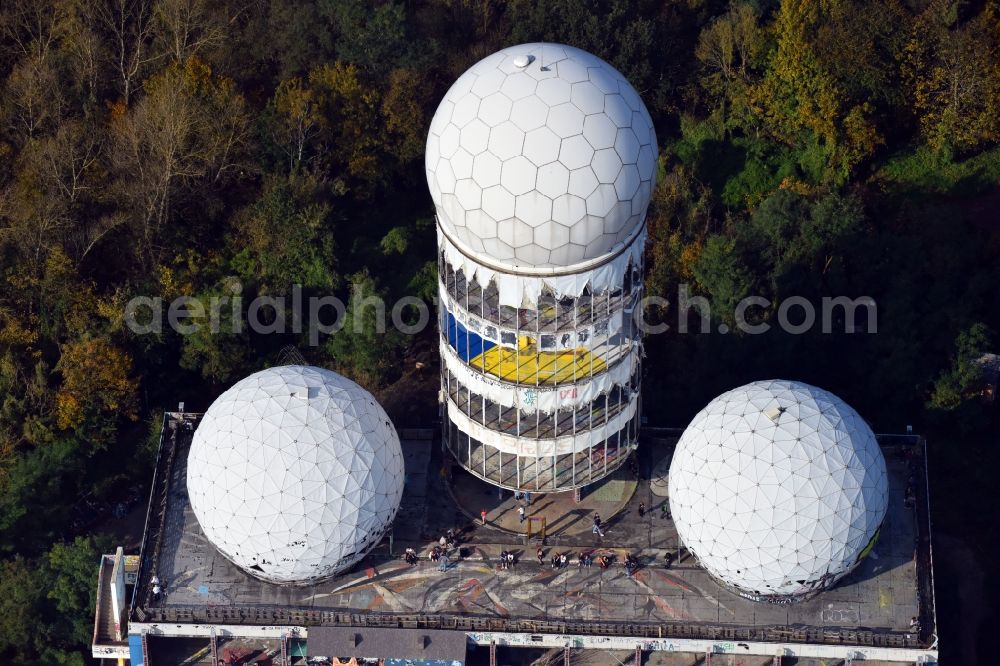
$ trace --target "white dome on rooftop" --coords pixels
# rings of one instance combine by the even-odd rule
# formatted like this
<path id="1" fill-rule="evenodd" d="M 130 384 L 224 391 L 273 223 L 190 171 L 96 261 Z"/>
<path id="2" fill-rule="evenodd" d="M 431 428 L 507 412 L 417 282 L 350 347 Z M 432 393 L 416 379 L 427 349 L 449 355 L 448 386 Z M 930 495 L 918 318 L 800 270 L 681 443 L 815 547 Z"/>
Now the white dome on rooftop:
<path id="1" fill-rule="evenodd" d="M 887 508 L 887 477 L 885 461 L 873 432 L 855 410 L 829 392 L 804 383 L 776 380 L 755 382 L 722 394 L 697 414 L 677 444 L 669 471 L 669 503 L 680 539 L 711 575 L 750 597 L 802 595 L 827 587 L 854 568 L 876 539 Z"/>
<path id="2" fill-rule="evenodd" d="M 566 267 L 601 258 L 626 246 L 642 228 L 656 175 L 657 145 L 652 120 L 637 92 L 619 72 L 598 57 L 571 46 L 535 43 L 509 47 L 476 63 L 455 82 L 442 100 L 432 121 L 426 147 L 425 164 L 429 186 L 443 232 L 464 251 L 483 261 L 522 269 Z"/>
<path id="3" fill-rule="evenodd" d="M 274 583 L 307 583 L 341 572 L 360 560 L 383 536 L 395 517 L 403 491 L 404 471 L 400 442 L 389 418 L 370 393 L 348 379 L 325 369 L 305 366 L 281 366 L 258 372 L 235 384 L 212 404 L 196 429 L 187 464 L 187 487 L 191 506 L 206 537 L 227 558 L 252 575 Z"/>

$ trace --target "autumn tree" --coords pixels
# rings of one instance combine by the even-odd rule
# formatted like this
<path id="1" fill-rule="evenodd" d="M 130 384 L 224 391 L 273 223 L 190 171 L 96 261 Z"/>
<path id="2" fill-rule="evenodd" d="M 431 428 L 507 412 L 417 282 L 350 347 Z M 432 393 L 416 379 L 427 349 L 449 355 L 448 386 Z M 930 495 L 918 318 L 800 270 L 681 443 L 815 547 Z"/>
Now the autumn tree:
<path id="1" fill-rule="evenodd" d="M 56 368 L 63 377 L 57 397 L 57 422 L 62 429 L 74 429 L 84 424 L 88 418 L 98 418 L 97 424 L 102 427 L 108 421 L 116 421 L 121 416 L 135 418 L 136 387 L 132 377 L 133 361 L 130 355 L 118 347 L 106 337 L 95 337 L 65 344 L 62 348 L 60 358 Z M 107 443 L 97 439 L 91 443 L 98 447 Z"/>
<path id="2" fill-rule="evenodd" d="M 156 37 L 161 45 L 160 49 L 168 54 L 175 62 L 182 63 L 192 57 L 202 56 L 205 51 L 216 48 L 224 42 L 226 35 L 225 17 L 220 8 L 203 0 L 157 0 L 152 11 Z"/>
<path id="3" fill-rule="evenodd" d="M 31 142 L 20 154 L 17 179 L 0 194 L 0 219 L 25 257 L 38 270 L 49 248 L 57 246 L 70 249 L 77 261 L 82 260 L 94 246 L 115 224 L 103 216 L 94 214 L 94 203 L 100 199 L 99 186 L 105 184 L 100 163 L 103 150 L 103 135 L 80 120 L 68 120 L 59 125 L 55 132 Z"/>
<path id="4" fill-rule="evenodd" d="M 173 219 L 173 207 L 179 196 L 210 190 L 238 177 L 247 168 L 246 159 L 251 130 L 243 98 L 236 91 L 232 81 L 213 75 L 207 64 L 192 58 L 182 64 L 172 64 L 145 83 L 145 95 L 133 109 L 119 109 L 115 118 L 112 156 L 118 175 L 122 200 L 130 210 L 138 241 L 140 256 L 147 265 L 158 257 L 162 247 L 161 234 Z"/>
<path id="5" fill-rule="evenodd" d="M 922 134 L 931 146 L 938 150 L 950 148 L 960 151 L 972 150 L 1000 141 L 1000 20 L 995 3 L 988 3 L 979 14 L 964 22 L 959 22 L 949 8 L 949 3 L 934 1 L 914 22 L 911 36 L 906 45 L 902 68 Z"/>
<path id="6" fill-rule="evenodd" d="M 114 73 L 117 89 L 123 104 L 128 106 L 146 74 L 161 57 L 151 49 L 154 38 L 153 0 L 88 0 L 93 3 L 88 9 L 99 22 L 108 45 L 107 56 L 110 67 Z"/>
<path id="7" fill-rule="evenodd" d="M 678 284 L 694 282 L 694 268 L 706 237 L 712 229 L 711 191 L 705 185 L 698 183 L 686 167 L 678 165 L 657 182 L 647 220 L 649 239 L 646 251 L 650 261 L 645 282 L 647 293 L 673 302 Z"/>
<path id="8" fill-rule="evenodd" d="M 102 38 L 100 27 L 89 12 L 90 8 L 86 0 L 66 2 L 65 34 L 61 44 L 69 75 L 69 88 L 73 91 L 86 116 L 95 113 L 102 99 L 107 85 L 104 66 L 110 60 L 107 45 Z"/>
<path id="9" fill-rule="evenodd" d="M 429 123 L 428 110 L 433 104 L 433 90 L 418 70 L 411 68 L 395 68 L 388 74 L 387 87 L 381 102 L 381 110 L 388 135 L 386 143 L 389 152 L 393 154 L 400 163 L 407 163 L 422 157 L 426 139 L 426 130 Z"/>
<path id="10" fill-rule="evenodd" d="M 357 66 L 338 61 L 331 65 L 323 65 L 312 70 L 306 79 L 292 78 L 279 84 L 273 105 L 277 113 L 274 136 L 283 147 L 293 169 L 308 162 L 313 169 L 329 169 L 342 181 L 358 187 L 362 193 L 369 194 L 382 177 L 380 166 L 385 149 L 382 129 L 384 125 L 380 112 L 380 97 L 377 90 L 364 82 Z"/>
<path id="11" fill-rule="evenodd" d="M 823 27 L 847 19 L 854 11 L 861 11 L 864 3 L 842 0 L 826 4 L 803 0 L 787 0 L 780 5 L 772 29 L 776 46 L 763 81 L 751 91 L 752 102 L 764 118 L 769 129 L 778 139 L 793 145 L 816 145 L 825 155 L 824 180 L 845 182 L 860 163 L 870 158 L 885 139 L 877 121 L 877 109 L 864 90 L 852 96 L 850 86 L 844 84 L 844 64 L 879 57 L 879 36 L 857 42 L 859 50 L 852 52 L 839 43 L 835 50 L 821 43 L 819 36 Z"/>
<path id="12" fill-rule="evenodd" d="M 292 77 L 281 82 L 276 91 L 273 104 L 280 121 L 275 123 L 275 141 L 285 151 L 289 162 L 288 167 L 290 172 L 297 170 L 312 155 L 307 155 L 306 149 L 319 134 L 324 121 L 320 113 L 315 92 L 301 77 Z"/>
<path id="13" fill-rule="evenodd" d="M 24 145 L 57 125 L 65 116 L 65 99 L 55 65 L 49 58 L 31 58 L 18 61 L 7 82 L 5 96 L 10 102 L 9 128 L 20 144 Z"/>
<path id="14" fill-rule="evenodd" d="M 719 96 L 723 105 L 722 112 L 726 115 L 725 103 L 729 99 L 731 106 L 741 108 L 745 106 L 747 86 L 752 79 L 752 73 L 763 49 L 764 33 L 758 24 L 758 17 L 753 7 L 748 2 L 732 5 L 727 13 L 715 19 L 701 31 L 694 54 L 710 73 L 701 81 L 703 85 Z"/>

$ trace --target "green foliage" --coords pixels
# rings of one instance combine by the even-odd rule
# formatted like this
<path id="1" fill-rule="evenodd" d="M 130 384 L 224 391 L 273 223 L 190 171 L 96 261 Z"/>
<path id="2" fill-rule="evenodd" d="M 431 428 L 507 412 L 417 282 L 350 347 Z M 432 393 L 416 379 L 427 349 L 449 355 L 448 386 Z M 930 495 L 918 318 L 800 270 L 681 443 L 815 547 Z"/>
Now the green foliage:
<path id="1" fill-rule="evenodd" d="M 342 327 L 329 338 L 324 348 L 339 370 L 347 374 L 363 385 L 376 386 L 385 380 L 389 373 L 398 368 L 398 355 L 405 342 L 402 335 L 391 326 L 392 302 L 385 298 L 385 292 L 378 289 L 376 282 L 367 272 L 359 272 L 348 277 L 351 287 L 351 293 Z"/>
<path id="2" fill-rule="evenodd" d="M 955 342 L 955 350 L 950 366 L 936 380 L 928 404 L 931 409 L 954 411 L 968 401 L 981 399 L 981 393 L 984 388 L 985 370 L 982 361 L 983 355 L 991 350 L 990 340 L 991 334 L 987 326 L 980 322 L 960 332 Z"/>
<path id="3" fill-rule="evenodd" d="M 888 159 L 875 175 L 876 180 L 887 187 L 907 193 L 952 194 L 967 196 L 981 193 L 993 187 L 1000 178 L 1000 147 L 994 147 L 964 159 L 957 159 L 948 151 L 938 151 L 925 145 L 901 152 Z"/>
<path id="4" fill-rule="evenodd" d="M 713 316 L 728 324 L 732 324 L 737 304 L 750 294 L 754 282 L 752 273 L 745 263 L 738 249 L 736 240 L 722 235 L 713 235 L 708 238 L 697 262 L 694 267 L 694 275 L 699 285 L 710 297 Z"/>
<path id="5" fill-rule="evenodd" d="M 310 287 L 331 289 L 339 282 L 339 276 L 333 271 L 336 264 L 331 208 L 319 183 L 312 178 L 292 176 L 288 178 L 273 177 L 266 182 L 262 196 L 245 211 L 235 217 L 231 237 L 233 248 L 232 268 L 241 276 L 271 289 L 285 289 L 294 284 Z"/>
<path id="6" fill-rule="evenodd" d="M 720 187 L 722 202 L 733 208 L 754 207 L 765 197 L 787 179 L 796 177 L 800 172 L 796 167 L 796 155 L 787 147 L 755 139 L 734 139 L 731 144 L 742 149 L 743 159 L 741 167 L 730 175 Z"/>
<path id="7" fill-rule="evenodd" d="M 200 304 L 200 310 L 205 313 L 205 317 L 192 323 L 195 327 L 193 331 L 181 336 L 181 353 L 179 361 L 181 367 L 199 372 L 202 377 L 217 381 L 228 381 L 248 365 L 248 347 L 249 335 L 246 324 L 243 320 L 245 306 L 237 304 L 243 297 L 236 280 L 224 279 L 193 298 Z"/>
<path id="8" fill-rule="evenodd" d="M 19 556 L 0 562 L 0 652 L 15 654 L 13 664 L 47 663 L 83 666 L 84 662 L 80 647 L 90 642 L 97 588 L 97 577 L 103 545 L 108 541 L 80 537 L 69 543 L 55 543 L 46 556 L 31 560 Z"/>
<path id="9" fill-rule="evenodd" d="M 85 644 L 90 638 L 94 626 L 89 617 L 96 605 L 97 580 L 102 552 L 93 539 L 78 536 L 72 543 L 56 543 L 48 554 L 48 566 L 51 572 L 47 597 L 52 601 L 59 616 L 68 625 L 62 634 L 68 643 Z M 107 546 L 107 539 L 101 541 Z"/>
<path id="10" fill-rule="evenodd" d="M 33 652 L 44 626 L 42 616 L 45 593 L 41 572 L 22 557 L 0 561 L 0 652 L 27 655 Z"/>
<path id="11" fill-rule="evenodd" d="M 373 6 L 363 0 L 339 0 L 327 4 L 328 10 L 337 31 L 335 46 L 338 58 L 378 75 L 384 75 L 394 64 L 410 62 L 413 43 L 408 39 L 405 7 L 403 3 L 390 0 Z"/>
<path id="12" fill-rule="evenodd" d="M 408 285 L 409 292 L 429 305 L 433 303 L 438 294 L 438 273 L 437 262 L 433 261 L 429 261 L 424 263 L 411 279 Z"/>
<path id="13" fill-rule="evenodd" d="M 384 255 L 405 254 L 410 243 L 412 231 L 410 227 L 394 227 L 384 236 L 380 242 L 380 246 Z"/>

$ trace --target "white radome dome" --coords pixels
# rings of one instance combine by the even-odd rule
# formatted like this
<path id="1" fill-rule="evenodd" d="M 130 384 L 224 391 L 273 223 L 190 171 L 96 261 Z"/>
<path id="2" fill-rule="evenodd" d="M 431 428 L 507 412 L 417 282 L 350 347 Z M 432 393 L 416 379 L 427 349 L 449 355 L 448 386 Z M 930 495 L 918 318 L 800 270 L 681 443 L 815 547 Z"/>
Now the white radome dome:
<path id="1" fill-rule="evenodd" d="M 210 406 L 195 431 L 187 466 L 187 487 L 191 506 L 207 538 L 226 557 L 253 576 L 275 583 L 307 583 L 339 573 L 359 561 L 382 537 L 396 516 L 404 485 L 404 465 L 398 436 L 384 410 L 366 390 L 334 372 L 310 366 L 281 366 L 258 372 L 236 383 Z"/>
<path id="2" fill-rule="evenodd" d="M 656 177 L 657 145 L 652 120 L 637 92 L 617 70 L 590 53 L 565 45 L 534 43 L 509 47 L 476 63 L 455 82 L 441 102 L 432 121 L 426 147 L 425 164 L 429 186 L 443 231 L 462 249 L 476 258 L 524 269 L 569 267 L 610 254 L 631 240 L 642 227 Z"/>
<path id="3" fill-rule="evenodd" d="M 680 438 L 671 461 L 668 484 L 670 507 L 680 539 L 711 575 L 750 597 L 799 596 L 827 587 L 855 567 L 877 535 L 887 509 L 887 477 L 885 460 L 872 431 L 855 410 L 829 392 L 804 383 L 776 380 L 755 382 L 724 393 L 699 412 Z"/>

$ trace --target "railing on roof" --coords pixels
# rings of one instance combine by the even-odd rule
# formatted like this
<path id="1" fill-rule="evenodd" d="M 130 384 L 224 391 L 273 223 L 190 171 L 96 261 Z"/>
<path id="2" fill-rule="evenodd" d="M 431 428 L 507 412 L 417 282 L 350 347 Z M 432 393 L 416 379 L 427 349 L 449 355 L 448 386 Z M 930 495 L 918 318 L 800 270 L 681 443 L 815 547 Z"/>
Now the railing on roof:
<path id="1" fill-rule="evenodd" d="M 201 414 L 182 412 L 164 412 L 159 443 L 157 453 L 139 556 L 139 569 L 136 576 L 136 582 L 130 602 L 130 618 L 137 609 L 149 605 L 149 598 L 140 598 L 144 594 L 149 595 L 149 581 L 151 577 L 151 568 L 159 559 L 170 484 L 170 475 L 173 465 L 179 424 L 190 422 L 196 419 Z M 165 454 L 165 442 L 169 443 Z"/>
<path id="2" fill-rule="evenodd" d="M 96 595 L 94 626 L 91 644 L 95 645 L 99 644 L 101 637 L 101 629 L 104 620 L 102 611 L 105 595 L 110 594 L 107 590 L 107 581 L 105 576 L 106 566 L 106 562 L 109 556 L 102 554 L 98 578 L 98 589 Z"/>
<path id="3" fill-rule="evenodd" d="M 904 632 L 858 628 L 808 627 L 799 625 L 735 626 L 687 623 L 571 622 L 505 618 L 492 618 L 431 614 L 400 614 L 356 613 L 332 610 L 298 609 L 270 606 L 169 606 L 148 609 L 142 622 L 155 623 L 310 626 L 342 626 L 364 628 L 412 628 L 454 630 L 467 632 L 486 631 L 513 633 L 545 633 L 565 635 L 626 636 L 652 638 L 670 637 L 709 640 L 730 640 L 824 644 L 895 648 L 918 648 L 925 647 L 916 635 Z"/>

